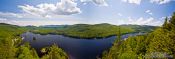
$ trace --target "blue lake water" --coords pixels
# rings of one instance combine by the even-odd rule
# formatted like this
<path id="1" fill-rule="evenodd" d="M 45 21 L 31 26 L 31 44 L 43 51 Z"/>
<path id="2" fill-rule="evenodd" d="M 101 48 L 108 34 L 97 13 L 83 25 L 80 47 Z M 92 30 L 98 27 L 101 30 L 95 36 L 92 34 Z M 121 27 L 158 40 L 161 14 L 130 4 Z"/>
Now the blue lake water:
<path id="1" fill-rule="evenodd" d="M 27 33 L 22 34 L 23 40 L 23 42 L 29 42 L 31 46 L 31 47 L 35 48 L 37 52 L 40 56 L 41 52 L 40 53 L 41 48 L 47 47 L 54 44 L 54 43 L 56 44 L 65 51 L 68 55 L 70 59 L 96 59 L 97 56 L 101 55 L 103 51 L 108 49 L 113 45 L 111 44 L 115 41 L 116 37 L 117 36 L 112 36 L 107 38 L 95 39 L 97 38 L 90 39 L 86 39 L 74 38 L 61 35 L 54 35 L 50 34 L 46 35 L 35 34 L 30 32 L 25 32 Z M 129 38 L 127 37 L 131 36 L 141 35 L 143 33 L 139 34 L 141 33 L 130 33 L 132 34 L 128 34 L 122 35 L 122 39 Z M 33 40 L 34 37 L 37 40 Z"/>

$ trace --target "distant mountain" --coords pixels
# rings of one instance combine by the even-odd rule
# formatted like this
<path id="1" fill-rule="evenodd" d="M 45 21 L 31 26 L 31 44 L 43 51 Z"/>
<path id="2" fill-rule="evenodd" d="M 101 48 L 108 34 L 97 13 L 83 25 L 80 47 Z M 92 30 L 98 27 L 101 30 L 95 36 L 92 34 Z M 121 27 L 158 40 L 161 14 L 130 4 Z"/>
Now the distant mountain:
<path id="1" fill-rule="evenodd" d="M 14 29 L 20 26 L 10 24 L 4 23 L 0 23 L 0 29 L 6 28 L 10 28 Z"/>
<path id="2" fill-rule="evenodd" d="M 120 27 L 121 34 L 131 33 L 136 32 L 150 32 L 154 30 L 154 29 L 158 27 L 154 26 L 142 25 L 120 25 L 120 26 L 108 24 L 109 23 L 104 23 L 100 24 L 96 24 L 92 25 L 88 24 L 82 24 L 66 25 L 47 25 L 41 26 L 37 28 L 34 28 L 36 29 L 31 31 L 35 33 L 46 34 L 59 34 L 67 36 L 75 37 L 84 38 L 92 38 L 97 37 L 95 38 L 101 37 L 99 38 L 104 37 L 106 37 L 116 35 L 118 34 L 119 28 Z"/>
<path id="3" fill-rule="evenodd" d="M 160 28 L 158 26 L 154 26 L 146 25 L 134 25 L 131 24 L 127 25 L 119 25 L 122 27 L 126 27 L 134 29 L 136 32 L 149 32 L 155 30 L 156 28 Z"/>
<path id="4" fill-rule="evenodd" d="M 1 27 L 2 25 L 11 26 L 16 26 L 18 25 L 14 25 L 5 23 L 0 23 Z"/>
<path id="5" fill-rule="evenodd" d="M 94 25 L 90 25 L 90 24 L 74 24 L 74 25 L 43 25 L 43 26 L 39 26 L 39 27 L 43 27 L 43 28 L 69 28 L 69 29 L 73 29 L 74 28 L 75 29 L 76 28 L 77 30 L 87 29 L 85 27 L 97 26 L 97 27 L 100 26 L 100 27 L 104 27 L 105 28 L 106 26 L 110 26 L 112 27 L 117 25 L 112 25 L 107 23 L 95 24 Z M 135 32 L 150 32 L 150 31 L 153 31 L 154 29 L 158 28 L 158 26 L 150 26 L 150 25 L 132 25 L 132 24 L 123 24 L 123 25 L 119 25 L 120 27 L 123 27 L 123 28 L 130 28 L 135 30 Z M 78 28 L 78 29 L 77 28 Z"/>
<path id="6" fill-rule="evenodd" d="M 44 25 L 42 26 L 38 26 L 41 27 L 64 27 L 68 25 Z"/>

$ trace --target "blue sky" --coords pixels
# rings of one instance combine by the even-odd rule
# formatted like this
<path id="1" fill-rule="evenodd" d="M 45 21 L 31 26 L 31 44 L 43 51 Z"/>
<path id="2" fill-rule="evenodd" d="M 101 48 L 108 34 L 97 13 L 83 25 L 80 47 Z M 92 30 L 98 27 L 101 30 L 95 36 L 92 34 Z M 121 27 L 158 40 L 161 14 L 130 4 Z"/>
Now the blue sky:
<path id="1" fill-rule="evenodd" d="M 37 26 L 42 25 L 51 25 L 70 24 L 76 24 L 80 23 L 89 24 L 108 23 L 116 25 L 124 24 L 128 24 L 147 25 L 160 26 L 163 22 L 165 17 L 170 17 L 173 12 L 175 12 L 175 1 L 173 0 L 10 0 L 12 1 L 5 0 L 1 0 L 0 3 L 0 22 L 2 23 L 6 23 L 24 26 L 29 25 L 33 25 Z"/>

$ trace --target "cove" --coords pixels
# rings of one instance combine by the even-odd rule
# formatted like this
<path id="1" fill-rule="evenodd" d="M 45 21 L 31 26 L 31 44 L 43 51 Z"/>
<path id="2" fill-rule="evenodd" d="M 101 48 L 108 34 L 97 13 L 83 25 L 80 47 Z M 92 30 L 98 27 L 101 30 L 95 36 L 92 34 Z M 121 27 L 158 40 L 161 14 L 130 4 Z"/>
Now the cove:
<path id="1" fill-rule="evenodd" d="M 112 45 L 112 44 L 115 40 L 117 38 L 116 36 L 112 36 L 107 38 L 100 38 L 86 39 L 74 38 L 61 35 L 57 35 L 49 34 L 45 35 L 35 34 L 31 32 L 26 32 L 21 35 L 23 38 L 23 42 L 29 42 L 31 46 L 31 47 L 35 48 L 37 52 L 39 55 L 40 57 L 41 53 L 40 50 L 45 47 L 47 47 L 53 45 L 54 43 L 56 44 L 65 51 L 68 55 L 70 59 L 96 59 L 96 57 L 101 55 L 104 50 L 108 50 Z M 132 33 L 128 34 L 122 35 L 122 39 L 128 38 L 129 36 L 133 36 L 142 35 L 145 33 Z M 32 39 L 35 38 L 35 40 Z"/>

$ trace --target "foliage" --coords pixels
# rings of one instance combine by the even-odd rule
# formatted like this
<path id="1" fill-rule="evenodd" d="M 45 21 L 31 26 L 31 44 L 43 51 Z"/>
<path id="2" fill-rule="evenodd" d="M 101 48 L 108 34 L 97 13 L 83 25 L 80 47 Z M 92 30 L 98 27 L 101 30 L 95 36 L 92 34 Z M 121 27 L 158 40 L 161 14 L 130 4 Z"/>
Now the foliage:
<path id="1" fill-rule="evenodd" d="M 37 53 L 34 48 L 31 48 L 29 44 L 30 43 L 21 44 L 22 39 L 21 39 L 20 35 L 25 32 L 31 29 L 33 29 L 36 27 L 30 28 L 32 27 L 28 28 L 30 27 L 21 27 L 14 25 L 7 24 L 3 23 L 0 23 L 0 59 L 40 59 Z M 55 46 L 52 46 L 50 49 L 51 53 L 50 51 L 48 55 L 46 53 L 46 56 L 49 56 L 49 58 L 44 58 L 46 59 L 50 59 L 50 54 L 51 55 L 54 55 L 54 58 L 57 57 L 61 59 L 63 58 L 64 59 L 64 58 L 67 59 L 67 55 L 59 48 Z"/>
<path id="2" fill-rule="evenodd" d="M 134 56 L 140 54 L 141 56 L 148 52 L 147 51 L 143 53 L 144 52 L 141 52 L 146 50 L 144 49 L 148 47 L 144 45 L 145 43 L 140 44 L 138 43 L 136 47 L 134 44 L 126 44 L 129 43 L 140 41 L 136 39 L 138 38 L 131 38 L 130 41 L 120 41 L 121 35 L 122 34 L 134 32 L 137 32 L 143 30 L 143 32 L 146 31 L 150 31 L 155 28 L 146 26 L 143 27 L 141 26 L 125 25 L 117 26 L 104 23 L 105 24 L 99 24 L 91 25 L 83 24 L 69 25 L 50 27 L 43 27 L 27 26 L 25 27 L 13 25 L 2 23 L 0 23 L 0 59 L 40 59 L 34 48 L 31 48 L 29 43 L 23 44 L 21 44 L 22 39 L 21 39 L 20 35 L 25 32 L 30 31 L 37 33 L 48 34 L 60 34 L 68 36 L 76 37 L 81 38 L 98 38 L 111 36 L 117 34 L 119 38 L 114 45 L 111 49 L 112 50 L 103 54 L 107 56 L 102 59 L 109 58 L 130 58 L 125 56 L 129 55 L 135 58 L 138 56 Z M 46 55 L 40 57 L 43 59 L 68 59 L 68 57 L 66 53 L 60 48 L 59 48 L 55 45 L 52 46 L 42 50 L 45 54 Z M 164 50 L 170 53 L 167 54 L 172 54 L 174 53 L 170 50 L 173 50 L 173 48 L 171 48 L 172 44 L 170 44 L 175 42 L 171 40 L 167 40 L 167 42 L 171 42 L 168 47 L 165 47 L 169 49 L 160 49 L 160 51 Z M 170 34 L 165 34 L 170 39 L 174 38 L 174 31 L 170 30 L 161 30 L 164 31 L 168 31 L 169 33 Z M 155 44 L 150 44 L 150 45 L 148 53 L 154 51 L 152 45 L 154 45 Z M 170 25 L 174 25 L 173 21 L 172 23 L 171 21 L 170 24 L 168 22 L 167 27 L 168 25 L 170 29 L 175 29 Z M 144 30 L 141 28 L 149 28 L 145 30 Z M 164 33 L 165 32 L 161 32 L 163 36 Z M 137 49 L 132 49 L 133 48 L 134 48 L 137 47 Z M 136 30 L 136 28 L 138 29 L 140 30 Z M 145 41 L 143 40 L 141 39 L 141 41 Z M 141 47 L 144 46 L 146 47 Z M 150 39 L 149 41 L 151 41 Z M 152 41 L 154 41 L 153 39 Z M 161 41 L 160 43 L 162 43 Z M 132 50 L 130 50 L 131 48 Z M 156 42 L 156 39 L 155 40 Z M 128 46 L 125 46 L 126 45 Z"/>
<path id="3" fill-rule="evenodd" d="M 68 57 L 66 53 L 60 48 L 56 47 L 58 46 L 54 44 L 53 46 L 52 44 L 52 46 L 45 49 L 46 50 L 48 51 L 44 52 L 47 54 L 45 55 L 40 59 L 68 59 Z"/>
<path id="4" fill-rule="evenodd" d="M 148 34 L 139 36 L 131 37 L 130 37 L 125 40 L 118 42 L 114 42 L 114 44 L 108 52 L 105 51 L 102 57 L 102 59 L 140 59 L 161 58 L 165 59 L 170 58 L 175 58 L 174 55 L 175 57 L 175 12 L 170 19 L 166 18 L 164 23 L 162 27 L 157 29 L 152 32 Z"/>
<path id="5" fill-rule="evenodd" d="M 17 53 L 17 59 L 39 59 L 39 58 L 35 50 L 30 48 L 29 44 L 26 43 L 25 45 L 21 45 L 18 50 Z"/>
<path id="6" fill-rule="evenodd" d="M 0 23 L 0 59 L 15 59 L 17 48 L 18 50 L 17 46 L 20 42 L 21 40 L 19 36 L 23 31 L 22 32 L 20 28 L 18 28 L 18 26 L 6 24 L 4 23 Z"/>
<path id="7" fill-rule="evenodd" d="M 123 34 L 135 32 L 139 32 L 141 31 L 146 32 L 151 31 L 155 28 L 158 28 L 154 26 L 147 26 L 131 25 L 122 25 L 120 26 L 112 25 L 104 23 L 102 24 L 89 25 L 87 24 L 80 24 L 72 25 L 62 26 L 60 29 L 61 24 L 59 27 L 37 27 L 33 30 L 30 30 L 35 33 L 46 34 L 61 34 L 67 36 L 79 38 L 102 38 L 110 36 L 116 35 L 116 33 L 118 33 L 119 26 L 121 30 L 120 29 L 121 34 Z"/>

